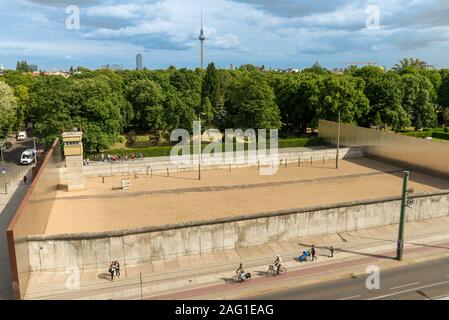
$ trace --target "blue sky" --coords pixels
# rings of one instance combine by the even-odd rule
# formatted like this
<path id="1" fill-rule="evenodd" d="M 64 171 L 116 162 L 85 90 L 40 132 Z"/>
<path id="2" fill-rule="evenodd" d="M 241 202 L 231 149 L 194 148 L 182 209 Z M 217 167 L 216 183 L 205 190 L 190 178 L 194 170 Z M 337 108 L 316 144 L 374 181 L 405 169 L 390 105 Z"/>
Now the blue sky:
<path id="1" fill-rule="evenodd" d="M 15 68 L 16 61 L 25 59 L 31 64 L 38 64 L 41 70 L 68 69 L 71 65 L 98 68 L 106 64 L 122 64 L 126 68 L 135 68 L 135 53 L 142 53 L 144 65 L 150 69 L 165 68 L 172 64 L 178 67 L 193 68 L 199 66 L 199 44 L 200 8 L 203 7 L 205 36 L 205 62 L 213 61 L 221 67 L 251 63 L 274 68 L 305 68 L 317 61 L 328 68 L 345 67 L 345 63 L 371 61 L 391 68 L 402 57 L 413 57 L 422 59 L 441 68 L 449 68 L 449 0 L 381 0 L 377 1 L 347 0 L 143 0 L 134 1 L 113 0 L 0 0 L 0 64 L 7 68 Z M 75 4 L 80 10 L 80 28 L 76 30 L 66 29 L 66 7 Z"/>

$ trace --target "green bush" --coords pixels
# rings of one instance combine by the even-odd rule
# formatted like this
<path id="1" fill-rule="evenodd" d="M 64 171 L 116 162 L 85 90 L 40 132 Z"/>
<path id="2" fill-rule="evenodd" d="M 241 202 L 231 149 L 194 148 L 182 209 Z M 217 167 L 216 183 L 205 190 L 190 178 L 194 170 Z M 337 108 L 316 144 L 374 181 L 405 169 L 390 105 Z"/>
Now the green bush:
<path id="1" fill-rule="evenodd" d="M 449 133 L 449 128 L 447 127 L 444 128 L 444 133 Z"/>
<path id="2" fill-rule="evenodd" d="M 173 146 L 156 146 L 154 147 L 139 148 L 119 149 L 113 149 L 102 152 L 105 154 L 111 154 L 122 155 L 136 153 L 142 153 L 144 157 L 150 157 L 169 156 L 171 150 Z M 278 141 L 278 148 L 288 148 L 299 147 L 316 146 L 323 145 L 323 138 L 313 137 L 311 138 L 304 138 L 282 139 Z M 226 144 L 221 144 L 221 149 L 223 152 L 226 148 Z M 88 153 L 87 156 L 90 157 L 99 153 Z M 203 149 L 208 145 L 203 143 L 202 147 Z M 246 143 L 244 149 L 247 150 L 248 146 Z M 235 151 L 235 142 L 232 147 Z M 193 151 L 193 147 L 191 144 L 191 151 Z M 267 143 L 267 148 L 269 148 L 269 143 Z"/>
<path id="3" fill-rule="evenodd" d="M 433 132 L 432 137 L 440 139 L 449 140 L 449 133 L 437 132 Z"/>
<path id="4" fill-rule="evenodd" d="M 420 132 L 408 132 L 402 133 L 405 135 L 414 137 L 421 138 L 431 137 L 433 133 L 432 131 L 422 131 Z"/>

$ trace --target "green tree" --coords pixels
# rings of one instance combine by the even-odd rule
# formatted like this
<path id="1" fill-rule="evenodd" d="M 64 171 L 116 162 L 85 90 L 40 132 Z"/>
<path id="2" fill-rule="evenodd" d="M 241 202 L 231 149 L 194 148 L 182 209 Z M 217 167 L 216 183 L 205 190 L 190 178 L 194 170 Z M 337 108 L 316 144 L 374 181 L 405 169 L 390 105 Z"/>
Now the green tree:
<path id="1" fill-rule="evenodd" d="M 232 127 L 245 129 L 250 128 L 257 129 L 280 128 L 281 124 L 279 110 L 275 100 L 275 96 L 273 90 L 268 84 L 266 80 L 260 72 L 239 72 L 232 80 L 227 91 L 225 106 L 227 113 L 228 122 Z"/>
<path id="2" fill-rule="evenodd" d="M 404 58 L 399 61 L 393 68 L 393 70 L 399 73 L 409 72 L 412 70 L 423 70 L 427 69 L 427 64 L 426 62 L 419 59 L 409 58 Z"/>
<path id="3" fill-rule="evenodd" d="M 17 101 L 16 120 L 15 127 L 20 128 L 22 127 L 25 121 L 27 112 L 27 109 L 30 103 L 29 88 L 23 85 L 19 85 L 15 87 L 14 88 L 14 93 L 16 97 Z"/>
<path id="4" fill-rule="evenodd" d="M 3 138 L 9 134 L 12 130 L 16 122 L 16 118 L 17 102 L 12 89 L 4 82 L 0 81 L 0 138 Z"/>
<path id="5" fill-rule="evenodd" d="M 435 127 L 437 120 L 436 109 L 435 105 L 436 101 L 436 94 L 435 89 L 430 80 L 421 74 L 404 74 L 402 77 L 403 89 L 404 91 L 403 106 L 412 119 L 412 123 L 415 127 L 419 118 L 422 123 L 422 126 L 427 127 Z"/>
<path id="6" fill-rule="evenodd" d="M 156 131 L 166 129 L 166 124 L 164 120 L 164 106 L 163 108 L 164 95 L 162 89 L 158 83 L 148 79 L 144 79 L 142 80 L 136 80 L 131 82 L 127 87 L 127 99 L 132 104 L 134 112 L 134 119 L 132 123 L 135 128 L 148 131 Z"/>
<path id="7" fill-rule="evenodd" d="M 362 119 L 369 113 L 369 101 L 363 93 L 365 83 L 364 83 L 363 79 L 357 78 L 347 75 L 330 75 L 332 76 L 325 77 L 320 81 L 319 93 L 318 97 L 313 100 L 314 104 L 317 110 L 317 117 L 334 121 L 338 120 L 338 111 L 340 110 L 342 121 L 355 124 L 362 122 Z"/>

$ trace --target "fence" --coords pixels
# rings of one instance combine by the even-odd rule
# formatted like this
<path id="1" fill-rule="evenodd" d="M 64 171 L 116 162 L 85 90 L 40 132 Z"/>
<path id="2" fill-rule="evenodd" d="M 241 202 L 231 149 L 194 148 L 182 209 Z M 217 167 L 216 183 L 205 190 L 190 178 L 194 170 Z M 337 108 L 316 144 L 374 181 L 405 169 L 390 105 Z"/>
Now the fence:
<path id="1" fill-rule="evenodd" d="M 336 158 L 336 150 L 327 148 L 319 148 L 306 151 L 300 148 L 288 148 L 278 152 L 278 156 L 273 158 L 252 156 L 247 154 L 246 152 L 240 155 L 220 153 L 215 156 L 206 157 L 202 157 L 200 162 L 197 156 L 185 158 L 181 158 L 173 163 L 169 157 L 146 158 L 142 160 L 135 160 L 108 162 L 91 162 L 83 167 L 83 172 L 84 176 L 89 177 L 124 175 L 138 175 L 169 174 L 173 172 L 193 171 L 215 169 L 232 169 L 256 166 L 262 167 L 264 166 L 273 167 L 276 161 L 278 166 L 297 166 L 310 164 L 314 162 L 322 162 L 332 160 Z M 341 148 L 339 158 L 359 158 L 363 157 L 363 148 Z"/>

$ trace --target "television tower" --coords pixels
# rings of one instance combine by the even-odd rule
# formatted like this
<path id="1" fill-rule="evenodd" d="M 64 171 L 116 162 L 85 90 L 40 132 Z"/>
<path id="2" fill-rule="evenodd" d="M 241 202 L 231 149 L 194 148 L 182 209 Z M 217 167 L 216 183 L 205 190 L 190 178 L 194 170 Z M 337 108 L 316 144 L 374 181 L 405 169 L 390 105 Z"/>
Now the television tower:
<path id="1" fill-rule="evenodd" d="M 203 31 L 203 26 L 202 11 L 202 7 L 201 9 L 201 27 L 200 32 L 199 39 L 201 43 L 201 69 L 203 69 L 203 57 L 204 59 L 203 50 L 203 43 L 206 38 Z"/>

